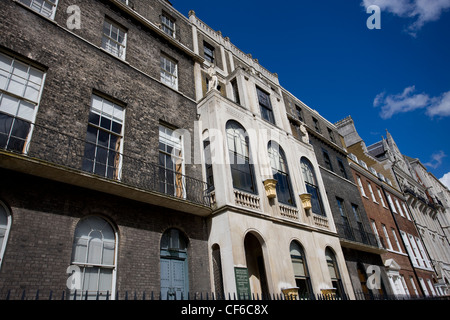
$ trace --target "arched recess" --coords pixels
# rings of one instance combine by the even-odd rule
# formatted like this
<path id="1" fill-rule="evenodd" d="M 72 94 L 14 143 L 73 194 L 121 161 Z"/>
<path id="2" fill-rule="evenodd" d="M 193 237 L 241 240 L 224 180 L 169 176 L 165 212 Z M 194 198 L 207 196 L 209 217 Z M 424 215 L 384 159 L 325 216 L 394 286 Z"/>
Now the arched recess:
<path id="1" fill-rule="evenodd" d="M 84 218 L 79 221 L 75 230 L 73 245 L 71 266 L 75 267 L 80 276 L 79 283 L 72 288 L 71 295 L 75 295 L 75 289 L 77 292 L 77 298 L 81 298 L 81 293 L 89 299 L 107 299 L 108 294 L 110 299 L 115 296 L 116 270 L 117 231 L 109 221 L 102 217 L 97 215 L 93 215 Z"/>
<path id="2" fill-rule="evenodd" d="M 249 280 L 252 293 L 264 297 L 269 297 L 269 288 L 265 264 L 263 249 L 263 243 L 260 236 L 252 232 L 248 232 L 244 239 L 244 246 L 245 250 L 246 262 L 247 267 L 249 276 Z"/>
<path id="3" fill-rule="evenodd" d="M 331 247 L 327 247 L 325 250 L 325 255 L 328 269 L 331 280 L 332 285 L 335 290 L 336 295 L 339 297 L 344 297 L 345 293 L 342 282 L 339 267 L 337 262 L 336 255 L 334 251 Z"/>
<path id="4" fill-rule="evenodd" d="M 212 246 L 212 254 L 213 270 L 214 284 L 215 292 L 217 299 L 224 298 L 224 291 L 223 276 L 222 269 L 221 252 L 220 247 L 217 243 Z"/>
<path id="5" fill-rule="evenodd" d="M 314 294 L 311 283 L 310 275 L 306 258 L 303 247 L 297 240 L 293 240 L 290 245 L 290 251 L 291 261 L 293 266 L 294 274 L 296 285 L 299 289 L 298 290 L 300 297 L 309 296 Z"/>

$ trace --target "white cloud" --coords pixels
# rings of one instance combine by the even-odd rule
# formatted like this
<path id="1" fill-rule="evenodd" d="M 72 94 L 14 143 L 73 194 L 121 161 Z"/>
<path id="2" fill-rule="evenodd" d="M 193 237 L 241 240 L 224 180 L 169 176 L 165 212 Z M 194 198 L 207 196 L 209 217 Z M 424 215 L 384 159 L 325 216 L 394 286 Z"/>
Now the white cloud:
<path id="1" fill-rule="evenodd" d="M 441 95 L 441 96 L 442 97 L 434 98 L 431 106 L 427 108 L 427 115 L 432 116 L 430 117 L 439 116 L 445 117 L 446 116 L 450 116 L 450 91 L 448 91 Z"/>
<path id="2" fill-rule="evenodd" d="M 450 172 L 447 173 L 443 175 L 444 176 L 439 179 L 441 183 L 442 182 L 450 191 Z"/>
<path id="3" fill-rule="evenodd" d="M 431 117 L 438 116 L 445 117 L 450 115 L 450 91 L 444 93 L 438 97 L 431 97 L 425 93 L 415 93 L 415 86 L 411 86 L 404 89 L 402 93 L 396 94 L 391 94 L 386 96 L 385 92 L 380 93 L 374 98 L 373 105 L 375 107 L 381 107 L 380 117 L 387 120 L 397 113 L 403 113 L 413 111 L 419 109 L 426 109 L 426 114 Z"/>
<path id="4" fill-rule="evenodd" d="M 441 15 L 441 13 L 450 8 L 450 0 L 363 0 L 361 5 L 366 8 L 371 5 L 378 5 L 382 11 L 386 11 L 403 18 L 412 18 L 416 20 L 408 26 L 407 30 L 411 35 L 415 36 L 418 30 L 422 28 L 424 24 L 431 21 L 435 21 L 439 19 Z"/>
<path id="5" fill-rule="evenodd" d="M 434 169 L 438 168 L 442 163 L 442 159 L 446 157 L 447 155 L 442 150 L 438 152 L 431 155 L 432 160 L 431 161 L 424 164 L 426 166 L 430 167 Z"/>
<path id="6" fill-rule="evenodd" d="M 411 86 L 404 89 L 402 93 L 393 95 L 386 96 L 386 93 L 381 93 L 376 96 L 374 100 L 374 106 L 376 107 L 381 106 L 381 111 L 380 115 L 383 119 L 387 119 L 391 118 L 394 114 L 407 112 L 422 108 L 424 108 L 430 104 L 430 97 L 426 94 L 413 94 L 415 90 L 415 86 Z"/>

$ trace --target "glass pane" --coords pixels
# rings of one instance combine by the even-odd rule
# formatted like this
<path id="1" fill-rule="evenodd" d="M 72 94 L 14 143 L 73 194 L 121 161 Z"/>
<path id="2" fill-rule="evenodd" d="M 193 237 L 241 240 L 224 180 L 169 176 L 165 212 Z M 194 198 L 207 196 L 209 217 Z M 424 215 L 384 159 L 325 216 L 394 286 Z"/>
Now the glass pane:
<path id="1" fill-rule="evenodd" d="M 114 272 L 110 269 L 100 269 L 99 279 L 98 288 L 99 291 L 104 291 L 103 294 L 103 295 L 107 293 L 104 292 L 109 291 L 111 294 L 112 286 L 112 272 Z"/>
<path id="2" fill-rule="evenodd" d="M 16 116 L 17 113 L 20 100 L 18 99 L 5 94 L 4 93 L 1 97 L 0 106 L 0 111 L 4 112 L 13 116 Z"/>
<path id="3" fill-rule="evenodd" d="M 23 96 L 25 88 L 26 80 L 17 76 L 13 75 L 10 80 L 10 81 L 6 90 L 9 91 L 9 92 L 19 96 Z"/>
<path id="4" fill-rule="evenodd" d="M 84 237 L 82 238 L 77 238 L 73 248 L 73 262 L 78 262 L 83 263 L 87 262 L 87 247 L 88 239 Z"/>
<path id="5" fill-rule="evenodd" d="M 103 116 L 102 116 L 100 120 L 100 126 L 105 129 L 110 130 L 111 130 L 111 125 L 112 121 L 109 119 Z"/>
<path id="6" fill-rule="evenodd" d="M 306 276 L 305 268 L 302 259 L 299 259 L 293 258 L 292 261 L 294 269 L 294 272 L 295 276 Z"/>
<path id="7" fill-rule="evenodd" d="M 3 136 L 8 136 L 10 132 L 12 123 L 14 118 L 8 115 L 0 113 L 0 137 Z"/>
<path id="8" fill-rule="evenodd" d="M 104 241 L 103 254 L 103 259 L 102 263 L 106 265 L 112 265 L 114 264 L 114 260 L 115 244 L 114 240 L 112 241 Z"/>
<path id="9" fill-rule="evenodd" d="M 19 119 L 16 118 L 11 132 L 11 136 L 16 138 L 20 138 L 24 140 L 27 138 L 31 126 L 29 122 Z"/>
<path id="10" fill-rule="evenodd" d="M 9 73 L 8 72 L 1 69 L 0 70 L 0 89 L 3 90 L 6 88 L 7 83 L 9 75 Z"/>
<path id="11" fill-rule="evenodd" d="M 93 238 L 91 238 L 89 242 L 88 253 L 88 261 L 86 262 L 93 264 L 100 264 L 102 263 L 102 259 L 103 243 L 101 238 L 97 237 Z"/>
<path id="12" fill-rule="evenodd" d="M 102 130 L 99 130 L 98 135 L 98 139 L 97 144 L 100 146 L 104 147 L 108 147 L 109 138 L 110 134 Z"/>
<path id="13" fill-rule="evenodd" d="M 96 293 L 98 288 L 98 276 L 99 268 L 95 267 L 93 268 L 84 268 L 84 272 L 83 291 L 89 290 L 87 291 L 92 291 Z"/>
<path id="14" fill-rule="evenodd" d="M 5 55 L 0 53 L 0 69 L 2 69 L 8 72 L 10 71 L 12 62 L 13 59 Z"/>
<path id="15" fill-rule="evenodd" d="M 16 60 L 15 60 L 13 64 L 13 74 L 19 77 L 27 79 L 28 77 L 28 66 Z"/>
<path id="16" fill-rule="evenodd" d="M 44 73 L 43 72 L 33 68 L 30 68 L 29 75 L 29 80 L 37 85 L 41 85 L 42 84 L 43 76 Z"/>
<path id="17" fill-rule="evenodd" d="M 17 116 L 23 119 L 33 122 L 34 118 L 34 113 L 35 105 L 32 104 L 21 100 Z"/>
<path id="18" fill-rule="evenodd" d="M 2 205 L 0 205 L 0 227 L 6 227 L 7 225 L 7 215 L 6 211 Z"/>

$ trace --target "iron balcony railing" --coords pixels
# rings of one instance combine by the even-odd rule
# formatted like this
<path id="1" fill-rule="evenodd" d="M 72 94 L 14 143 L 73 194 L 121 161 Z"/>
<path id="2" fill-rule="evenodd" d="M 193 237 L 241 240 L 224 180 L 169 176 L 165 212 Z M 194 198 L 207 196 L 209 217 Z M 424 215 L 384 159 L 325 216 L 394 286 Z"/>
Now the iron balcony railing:
<path id="1" fill-rule="evenodd" d="M 377 246 L 377 242 L 376 237 L 373 233 L 366 231 L 362 226 L 358 226 L 358 228 L 352 227 L 348 224 L 339 223 L 335 223 L 338 233 L 339 237 L 344 239 L 361 243 L 373 246 Z"/>
<path id="2" fill-rule="evenodd" d="M 163 167 L 142 159 L 142 155 L 129 155 L 121 153 L 110 146 L 102 146 L 44 126 L 32 124 L 28 134 L 24 137 L 14 136 L 12 132 L 6 134 L 0 130 L 0 149 L 29 158 L 37 159 L 54 164 L 88 173 L 95 176 L 147 191 L 151 191 L 182 200 L 205 206 L 210 207 L 210 195 L 208 191 L 208 184 L 202 181 L 186 175 L 180 170 L 176 171 Z M 31 136 L 32 132 L 32 138 L 27 140 L 26 136 Z M 91 154 L 94 148 L 95 155 Z"/>

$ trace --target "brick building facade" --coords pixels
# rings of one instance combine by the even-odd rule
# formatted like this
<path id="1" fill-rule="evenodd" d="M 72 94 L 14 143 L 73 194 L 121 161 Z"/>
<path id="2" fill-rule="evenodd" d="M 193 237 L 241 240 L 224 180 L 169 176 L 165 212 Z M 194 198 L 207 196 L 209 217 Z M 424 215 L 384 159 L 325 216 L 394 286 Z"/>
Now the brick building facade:
<path id="1" fill-rule="evenodd" d="M 195 147 L 188 138 L 193 135 L 196 116 L 195 90 L 193 82 L 194 62 L 203 59 L 192 51 L 190 22 L 164 1 L 134 1 L 131 8 L 120 1 L 77 1 L 81 14 L 81 28 L 71 30 L 66 22 L 69 16 L 66 11 L 72 2 L 61 0 L 50 9 L 27 5 L 27 1 L 5 1 L 0 12 L 3 32 L 0 40 L 2 85 L 1 90 L 2 151 L 0 157 L 2 181 L 9 181 L 0 188 L 0 200 L 8 221 L 0 273 L 0 286 L 17 292 L 21 289 L 64 290 L 69 276 L 66 272 L 69 265 L 75 265 L 83 271 L 82 290 L 100 290 L 103 295 L 129 290 L 162 292 L 163 298 L 199 291 L 209 291 L 209 271 L 206 222 L 203 217 L 210 212 L 209 201 L 204 195 L 201 166 L 197 166 L 189 159 Z M 163 15 L 176 23 L 176 36 L 160 27 Z M 181 162 L 171 164 L 167 157 L 175 147 Z M 188 133 L 185 140 L 173 132 L 182 128 Z"/>

